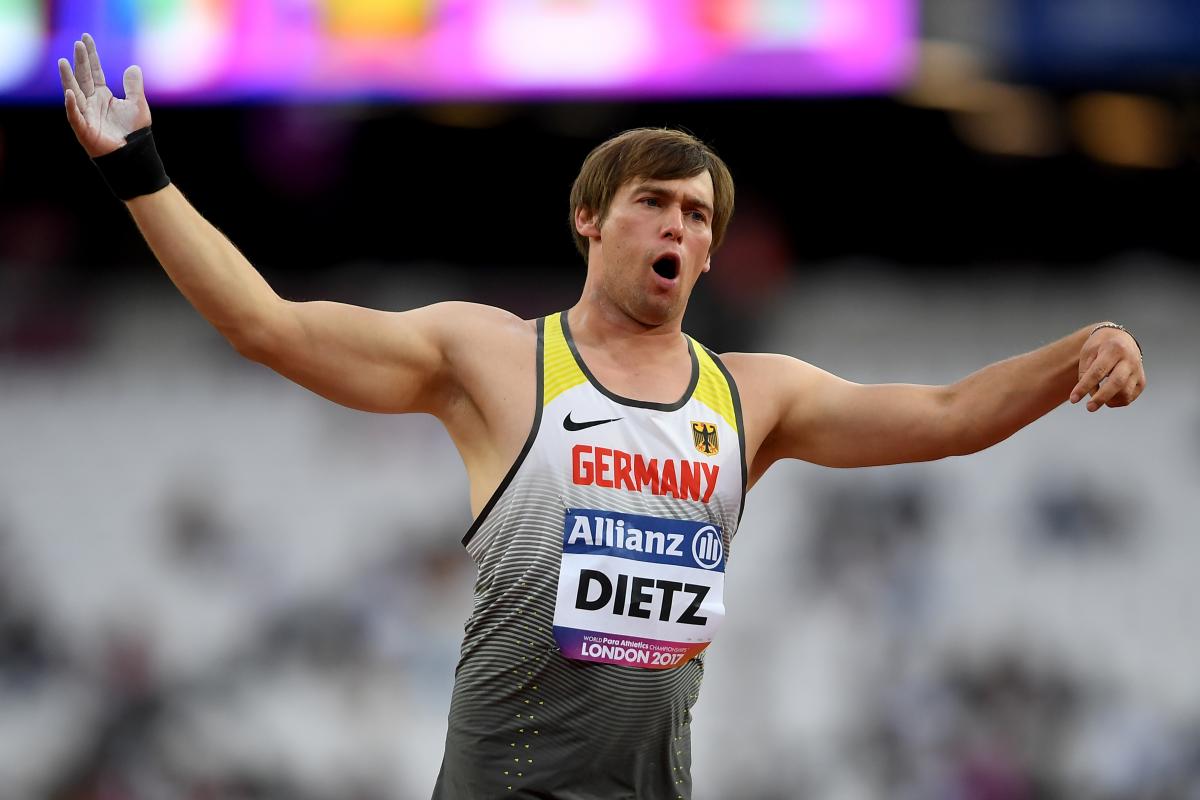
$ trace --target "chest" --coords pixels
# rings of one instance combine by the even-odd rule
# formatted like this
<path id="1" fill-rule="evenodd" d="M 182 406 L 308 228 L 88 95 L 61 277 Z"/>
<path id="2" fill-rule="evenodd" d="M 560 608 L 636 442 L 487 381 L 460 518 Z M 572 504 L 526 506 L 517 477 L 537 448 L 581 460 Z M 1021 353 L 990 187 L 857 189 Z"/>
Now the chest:
<path id="1" fill-rule="evenodd" d="M 737 431 L 699 400 L 692 399 L 671 410 L 639 407 L 615 401 L 585 384 L 557 397 L 544 407 L 537 436 L 529 456 L 530 467 L 561 485 L 566 496 L 600 497 L 612 504 L 623 505 L 633 501 L 683 503 L 706 517 L 741 495 L 740 448 Z"/>
<path id="2" fill-rule="evenodd" d="M 580 354 L 596 382 L 614 394 L 652 404 L 664 405 L 672 403 L 687 392 L 692 376 L 692 369 L 686 350 L 669 359 L 648 360 L 636 354 L 601 354 L 580 350 Z"/>

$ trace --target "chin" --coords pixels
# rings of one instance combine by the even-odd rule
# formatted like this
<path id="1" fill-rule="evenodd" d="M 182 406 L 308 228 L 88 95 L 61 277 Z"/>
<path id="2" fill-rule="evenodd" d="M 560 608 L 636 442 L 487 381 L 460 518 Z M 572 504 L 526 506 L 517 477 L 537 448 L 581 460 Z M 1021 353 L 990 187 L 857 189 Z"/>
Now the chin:
<path id="1" fill-rule="evenodd" d="M 618 308 L 629 318 L 646 327 L 656 327 L 664 324 L 681 315 L 684 309 L 685 303 L 680 302 L 682 298 L 676 293 L 650 293 L 634 291 L 631 286 L 611 287 L 615 290 L 609 296 Z"/>
<path id="2" fill-rule="evenodd" d="M 677 316 L 681 310 L 677 308 L 677 304 L 666 300 L 656 302 L 643 297 L 630 308 L 628 312 L 634 319 L 646 326 L 657 326 L 667 323 Z"/>

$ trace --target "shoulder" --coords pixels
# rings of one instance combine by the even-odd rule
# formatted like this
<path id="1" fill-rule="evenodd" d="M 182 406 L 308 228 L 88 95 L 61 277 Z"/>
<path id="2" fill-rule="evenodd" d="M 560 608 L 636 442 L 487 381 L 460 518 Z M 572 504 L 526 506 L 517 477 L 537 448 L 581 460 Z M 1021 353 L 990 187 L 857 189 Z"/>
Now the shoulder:
<path id="1" fill-rule="evenodd" d="M 771 353 L 750 353 L 732 352 L 720 354 L 720 358 L 741 390 L 759 393 L 774 393 L 775 389 L 790 387 L 794 388 L 795 384 L 818 379 L 823 374 L 828 374 L 808 363 L 794 357 Z"/>
<path id="2" fill-rule="evenodd" d="M 795 418 L 817 409 L 822 403 L 838 396 L 839 387 L 849 384 L 832 374 L 807 362 L 790 356 L 770 353 L 724 353 L 720 357 L 735 382 L 748 418 L 765 426 L 764 435 L 774 428 L 785 416 Z"/>
<path id="3" fill-rule="evenodd" d="M 524 331 L 535 332 L 536 320 L 526 320 L 504 309 L 484 304 L 461 301 L 444 301 L 422 308 L 449 330 L 489 331 L 518 334 Z"/>
<path id="4" fill-rule="evenodd" d="M 851 384 L 807 362 L 785 355 L 765 353 L 725 353 L 721 357 L 738 386 L 746 429 L 746 448 L 750 485 L 757 481 L 769 466 L 783 456 L 795 457 L 794 442 L 807 440 L 814 430 L 823 428 L 828 419 L 829 409 L 838 407 L 847 396 L 843 389 Z"/>
<path id="5" fill-rule="evenodd" d="M 475 350 L 493 351 L 506 348 L 532 346 L 536 339 L 536 320 L 526 320 L 506 310 L 483 304 L 458 301 L 447 301 L 425 307 L 419 310 L 428 316 L 446 350 L 450 352 L 464 348 Z"/>

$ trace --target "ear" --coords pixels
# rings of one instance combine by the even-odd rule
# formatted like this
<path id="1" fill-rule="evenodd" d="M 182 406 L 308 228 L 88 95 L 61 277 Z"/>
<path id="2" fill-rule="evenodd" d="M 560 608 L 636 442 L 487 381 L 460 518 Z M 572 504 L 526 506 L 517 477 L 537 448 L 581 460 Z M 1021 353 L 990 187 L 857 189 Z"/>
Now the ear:
<path id="1" fill-rule="evenodd" d="M 711 268 L 711 252 L 706 258 L 704 265 L 702 268 L 702 273 L 708 272 Z"/>
<path id="2" fill-rule="evenodd" d="M 591 210 L 583 206 L 576 209 L 575 218 L 575 226 L 578 233 L 583 236 L 589 238 L 597 238 L 601 235 L 598 216 L 594 214 Z"/>

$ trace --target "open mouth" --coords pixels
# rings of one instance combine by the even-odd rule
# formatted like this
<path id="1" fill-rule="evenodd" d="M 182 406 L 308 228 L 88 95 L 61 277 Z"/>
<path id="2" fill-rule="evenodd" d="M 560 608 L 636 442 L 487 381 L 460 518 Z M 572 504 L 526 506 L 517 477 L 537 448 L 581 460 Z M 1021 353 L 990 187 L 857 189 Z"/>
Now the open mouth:
<path id="1" fill-rule="evenodd" d="M 652 267 L 656 274 L 668 280 L 673 280 L 678 276 L 680 268 L 680 262 L 678 256 L 671 254 L 667 254 L 660 257 L 653 263 Z"/>

